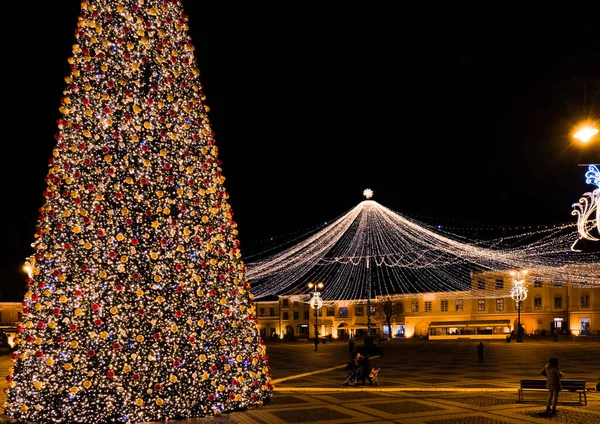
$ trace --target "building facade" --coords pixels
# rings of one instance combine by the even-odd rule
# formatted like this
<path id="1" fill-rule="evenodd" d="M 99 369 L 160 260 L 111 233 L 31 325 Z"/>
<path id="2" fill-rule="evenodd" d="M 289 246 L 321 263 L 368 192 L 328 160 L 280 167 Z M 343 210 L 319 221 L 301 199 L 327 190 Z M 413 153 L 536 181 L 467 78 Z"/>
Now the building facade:
<path id="1" fill-rule="evenodd" d="M 357 302 L 339 301 L 325 305 L 317 313 L 309 305 L 310 295 L 272 297 L 255 303 L 259 327 L 263 338 L 313 338 L 316 332 L 319 337 L 344 338 L 358 336 L 366 333 L 369 327 L 382 337 L 477 338 L 481 339 L 506 337 L 516 331 L 519 321 L 524 335 L 551 334 L 556 329 L 561 334 L 571 334 L 575 336 L 600 335 L 600 267 L 591 267 L 592 272 L 590 284 L 571 284 L 554 276 L 528 278 L 526 282 L 527 296 L 521 303 L 520 314 L 516 301 L 510 296 L 514 285 L 513 276 L 507 272 L 488 272 L 471 274 L 471 291 L 423 293 L 390 297 L 376 297 L 370 301 L 370 315 L 367 301 Z"/>

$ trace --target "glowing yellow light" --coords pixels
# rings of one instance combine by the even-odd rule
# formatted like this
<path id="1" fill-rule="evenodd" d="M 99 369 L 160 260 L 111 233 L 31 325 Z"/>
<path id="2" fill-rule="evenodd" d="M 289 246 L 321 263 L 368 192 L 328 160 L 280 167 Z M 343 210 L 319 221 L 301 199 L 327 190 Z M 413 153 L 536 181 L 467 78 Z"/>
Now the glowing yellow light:
<path id="1" fill-rule="evenodd" d="M 598 129 L 593 127 L 589 125 L 584 125 L 577 130 L 573 136 L 575 138 L 579 140 L 584 143 L 588 143 L 598 132 Z"/>

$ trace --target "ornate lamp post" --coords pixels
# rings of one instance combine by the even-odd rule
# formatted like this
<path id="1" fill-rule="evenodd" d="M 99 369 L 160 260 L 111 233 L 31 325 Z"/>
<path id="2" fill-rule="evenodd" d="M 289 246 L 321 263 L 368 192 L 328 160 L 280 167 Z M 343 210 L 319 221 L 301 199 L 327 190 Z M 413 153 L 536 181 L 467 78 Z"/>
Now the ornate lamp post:
<path id="1" fill-rule="evenodd" d="M 308 282 L 308 289 L 313 289 L 312 296 L 310 302 L 310 306 L 315 312 L 314 337 L 315 351 L 317 351 L 319 342 L 318 337 L 318 317 L 319 309 L 322 309 L 323 302 L 320 296 L 320 291 L 318 291 L 324 287 L 324 285 L 322 282 L 316 283 Z"/>
<path id="2" fill-rule="evenodd" d="M 513 277 L 513 287 L 511 290 L 511 298 L 516 301 L 518 314 L 517 323 L 517 342 L 522 342 L 521 331 L 521 322 L 520 317 L 522 305 L 522 301 L 526 299 L 527 295 L 527 290 L 524 286 L 525 276 L 528 272 L 527 270 L 522 270 L 518 271 L 513 271 L 510 273 Z"/>

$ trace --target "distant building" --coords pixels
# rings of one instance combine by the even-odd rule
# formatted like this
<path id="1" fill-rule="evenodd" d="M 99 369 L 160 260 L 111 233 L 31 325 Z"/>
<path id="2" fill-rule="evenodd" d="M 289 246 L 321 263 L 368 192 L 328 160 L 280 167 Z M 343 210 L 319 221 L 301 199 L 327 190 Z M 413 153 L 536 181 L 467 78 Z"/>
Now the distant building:
<path id="1" fill-rule="evenodd" d="M 407 294 L 371 299 L 371 328 L 381 337 L 426 337 L 441 339 L 474 338 L 479 339 L 504 338 L 517 329 L 518 312 L 516 302 L 510 297 L 514 279 L 508 272 L 491 271 L 471 274 L 471 291 Z M 570 284 L 557 278 L 555 273 L 545 278 L 533 277 L 526 279 L 527 297 L 522 303 L 520 321 L 524 334 L 552 334 L 555 328 L 562 334 L 571 334 L 575 336 L 600 335 L 600 267 L 587 265 L 582 271 L 591 273 L 589 283 Z M 310 294 L 298 296 L 275 296 L 254 301 L 261 335 L 265 340 L 273 337 L 284 338 L 314 338 L 316 324 L 318 337 L 345 338 L 366 335 L 369 322 L 366 299 L 361 302 L 337 301 L 323 306 L 316 315 L 309 305 Z M 387 324 L 384 309 L 390 318 L 391 334 Z M 382 306 L 387 302 L 388 308 Z"/>

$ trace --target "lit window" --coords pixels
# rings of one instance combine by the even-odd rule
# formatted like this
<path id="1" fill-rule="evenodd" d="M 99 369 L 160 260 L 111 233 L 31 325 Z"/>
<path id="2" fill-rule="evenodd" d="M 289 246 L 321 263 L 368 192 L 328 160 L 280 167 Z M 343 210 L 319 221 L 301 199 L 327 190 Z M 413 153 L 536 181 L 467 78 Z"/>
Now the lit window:
<path id="1" fill-rule="evenodd" d="M 481 299 L 479 300 L 478 301 L 478 311 L 485 311 L 485 300 Z"/>
<path id="2" fill-rule="evenodd" d="M 534 308 L 537 309 L 541 309 L 542 307 L 542 298 L 540 297 L 535 297 L 534 300 Z"/>
<path id="3" fill-rule="evenodd" d="M 459 312 L 462 311 L 463 311 L 463 301 L 462 299 L 459 299 L 455 300 L 455 311 Z"/>
<path id="4" fill-rule="evenodd" d="M 411 311 L 414 313 L 419 311 L 418 302 L 419 301 L 412 301 L 411 304 Z"/>
<path id="5" fill-rule="evenodd" d="M 339 310 L 339 316 L 342 317 L 347 317 L 348 315 L 348 308 L 346 307 L 340 307 Z"/>
<path id="6" fill-rule="evenodd" d="M 499 311 L 503 311 L 504 309 L 504 299 L 496 299 L 496 310 Z"/>
<path id="7" fill-rule="evenodd" d="M 584 308 L 589 308 L 590 306 L 590 299 L 588 294 L 583 294 L 581 297 L 581 307 Z"/>

